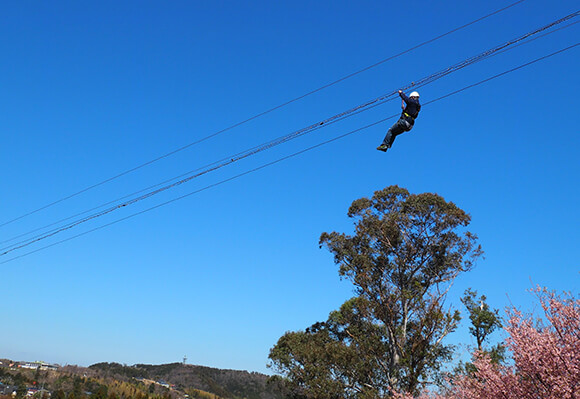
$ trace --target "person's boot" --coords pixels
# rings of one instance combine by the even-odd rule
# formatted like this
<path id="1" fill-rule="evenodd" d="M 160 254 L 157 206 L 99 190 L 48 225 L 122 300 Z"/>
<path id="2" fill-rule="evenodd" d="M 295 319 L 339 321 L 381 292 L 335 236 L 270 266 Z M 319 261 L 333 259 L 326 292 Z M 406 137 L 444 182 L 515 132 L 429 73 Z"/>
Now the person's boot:
<path id="1" fill-rule="evenodd" d="M 379 145 L 376 149 L 380 151 L 386 152 L 386 151 L 391 147 L 387 145 L 383 143 L 384 144 Z"/>

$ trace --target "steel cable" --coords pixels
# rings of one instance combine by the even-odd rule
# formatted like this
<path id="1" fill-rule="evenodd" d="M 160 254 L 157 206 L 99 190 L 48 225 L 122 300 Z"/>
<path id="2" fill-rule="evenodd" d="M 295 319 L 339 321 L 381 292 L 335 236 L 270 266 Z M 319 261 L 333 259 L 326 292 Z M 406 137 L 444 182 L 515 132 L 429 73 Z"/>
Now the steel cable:
<path id="1" fill-rule="evenodd" d="M 209 189 L 223 184 L 249 174 L 281 162 L 346 137 L 384 122 L 400 115 L 395 114 L 344 134 L 322 142 L 276 160 L 212 184 L 184 195 L 180 196 L 133 214 L 124 217 L 73 236 L 15 257 L 2 262 L 0 264 L 4 264 L 49 248 L 85 235 L 137 216 Z M 424 106 L 437 102 L 456 94 L 485 83 L 502 76 L 569 50 L 580 45 L 580 41 L 578 43 L 541 57 L 520 65 L 467 86 L 425 103 Z"/>
<path id="2" fill-rule="evenodd" d="M 105 184 L 173 155 L 216 136 L 238 127 L 263 116 L 339 83 L 401 56 L 449 35 L 506 10 L 525 1 L 526 0 L 519 0 L 506 6 L 444 33 L 433 38 L 420 43 L 394 55 L 388 57 L 368 66 L 308 92 L 234 124 L 158 157 L 99 182 L 34 210 L 0 224 L 0 228 L 4 226 L 39 212 Z"/>
<path id="3" fill-rule="evenodd" d="M 43 234 L 2 249 L 1 257 L 11 252 L 48 238 L 86 222 L 105 215 L 124 207 L 131 205 L 165 191 L 188 182 L 196 178 L 229 165 L 239 160 L 247 158 L 258 153 L 269 149 L 346 118 L 374 107 L 396 97 L 397 90 L 371 100 L 321 121 L 271 141 L 244 151 L 233 156 L 220 163 L 214 163 L 209 167 L 193 175 L 140 196 L 109 208 Z M 402 90 L 424 86 L 461 69 L 490 57 L 497 53 L 517 44 L 539 33 L 579 15 L 580 11 L 578 11 L 531 32 L 462 61 L 459 63 L 425 77 L 402 88 Z"/>
<path id="4" fill-rule="evenodd" d="M 43 226 L 18 235 L 6 240 L 0 241 L 0 244 L 3 244 L 45 229 L 66 221 L 83 215 L 125 199 L 161 186 L 170 182 L 175 181 L 205 168 L 223 161 L 228 158 L 225 158 L 208 165 L 203 166 L 155 184 L 115 199 L 78 213 Z M 511 49 L 538 39 L 545 36 L 579 23 L 580 21 L 576 21 L 569 24 L 530 39 L 527 41 L 518 43 L 511 48 L 503 50 L 495 54 L 502 53 Z"/>

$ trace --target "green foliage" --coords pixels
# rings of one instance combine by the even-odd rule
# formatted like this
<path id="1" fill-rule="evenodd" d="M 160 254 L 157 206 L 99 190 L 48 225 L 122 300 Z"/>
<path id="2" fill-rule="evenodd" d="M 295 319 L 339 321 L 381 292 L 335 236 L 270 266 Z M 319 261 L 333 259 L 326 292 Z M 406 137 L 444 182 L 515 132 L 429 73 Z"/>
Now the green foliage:
<path id="1" fill-rule="evenodd" d="M 97 375 L 108 378 L 112 377 L 122 380 L 132 381 L 132 378 L 143 378 L 154 381 L 164 380 L 175 384 L 177 388 L 186 391 L 194 389 L 224 398 L 273 399 L 281 396 L 266 384 L 267 376 L 257 373 L 250 373 L 245 371 L 223 370 L 201 366 L 185 365 L 181 363 L 174 363 L 161 365 L 139 364 L 132 366 L 126 366 L 115 363 L 99 363 L 89 366 L 91 370 L 95 371 Z M 142 386 L 143 391 L 152 394 L 149 390 L 150 383 L 148 381 L 147 386 Z M 160 393 L 161 389 L 155 389 L 155 393 Z"/>
<path id="2" fill-rule="evenodd" d="M 468 287 L 461 299 L 469 314 L 471 325 L 469 328 L 471 335 L 475 338 L 477 346 L 476 350 L 483 353 L 489 357 L 492 363 L 497 364 L 501 364 L 506 360 L 505 347 L 501 342 L 488 349 L 484 347 L 484 344 L 495 330 L 502 327 L 502 322 L 497 309 L 490 309 L 489 305 L 485 302 L 487 298 L 484 294 L 477 298 L 477 292 Z M 456 378 L 463 375 L 475 375 L 477 369 L 473 363 L 461 361 L 454 369 L 452 379 Z"/>
<path id="3" fill-rule="evenodd" d="M 506 359 L 506 347 L 501 343 L 497 344 L 486 351 L 484 351 L 486 354 L 490 356 L 490 359 L 492 363 L 496 364 L 500 364 L 505 363 Z"/>
<path id="4" fill-rule="evenodd" d="M 75 376 L 73 380 L 73 389 L 71 393 L 74 395 L 74 399 L 81 399 L 85 396 L 83 386 L 84 388 L 84 381 L 81 377 Z M 71 399 L 70 396 L 69 394 L 69 399 Z"/>
<path id="5" fill-rule="evenodd" d="M 117 363 L 101 363 L 97 363 L 90 366 L 88 368 L 100 372 L 106 375 L 120 375 L 125 376 L 129 378 L 134 378 L 143 377 L 148 378 L 147 372 L 143 369 L 138 367 L 132 367 L 124 365 Z"/>
<path id="6" fill-rule="evenodd" d="M 62 389 L 58 389 L 54 391 L 51 396 L 52 399 L 66 399 L 66 395 L 64 391 Z"/>
<path id="7" fill-rule="evenodd" d="M 32 379 L 28 377 L 24 374 L 22 372 L 18 372 L 14 375 L 13 376 L 13 380 L 15 385 L 27 385 L 32 383 Z"/>
<path id="8" fill-rule="evenodd" d="M 438 378 L 442 361 L 450 360 L 451 348 L 442 344 L 442 339 L 455 329 L 460 318 L 458 312 L 444 309 L 446 289 L 459 273 L 471 269 L 482 252 L 476 236 L 465 230 L 470 221 L 469 215 L 452 203 L 435 194 L 428 193 L 415 195 L 396 185 L 374 193 L 374 197 L 354 200 L 347 215 L 355 220 L 355 235 L 334 232 L 321 234 L 320 245 L 328 248 L 339 268 L 340 276 L 348 279 L 354 284 L 357 296 L 344 304 L 338 311 L 331 313 L 327 321 L 315 324 L 303 332 L 291 332 L 284 335 L 270 352 L 271 366 L 285 377 L 282 381 L 287 396 L 298 398 L 374 398 L 390 395 L 393 390 L 415 393 L 425 384 Z"/>
<path id="9" fill-rule="evenodd" d="M 103 385 L 101 385 L 90 395 L 90 399 L 108 399 L 108 390 L 107 386 Z"/>
<path id="10" fill-rule="evenodd" d="M 25 397 L 27 392 L 27 389 L 25 385 L 18 385 L 18 387 L 16 391 L 16 399 L 20 399 Z"/>
<path id="11" fill-rule="evenodd" d="M 199 390 L 195 389 L 191 390 L 188 390 L 187 392 L 190 398 L 199 399 L 220 399 L 219 397 L 214 394 Z"/>
<path id="12" fill-rule="evenodd" d="M 340 310 L 332 313 L 327 322 L 314 324 L 303 332 L 290 332 L 281 337 L 270 353 L 270 357 L 275 363 L 277 370 L 286 376 L 287 381 L 293 381 L 292 385 L 286 383 L 286 396 L 299 398 L 304 397 L 314 397 L 322 399 L 345 397 L 377 397 L 379 392 L 371 383 L 376 384 L 384 375 L 376 354 L 387 349 L 381 339 L 382 333 L 379 326 L 369 323 L 360 316 L 359 307 L 364 306 L 362 298 L 353 298 L 342 306 Z M 364 394 L 352 388 L 356 384 L 365 385 Z"/>
<path id="13" fill-rule="evenodd" d="M 470 288 L 465 291 L 464 295 L 461 299 L 461 301 L 468 310 L 471 323 L 469 330 L 476 340 L 477 344 L 477 348 L 479 351 L 483 350 L 483 343 L 493 331 L 502 326 L 498 309 L 491 310 L 486 302 L 486 296 L 482 295 L 477 301 L 477 292 L 472 290 Z"/>

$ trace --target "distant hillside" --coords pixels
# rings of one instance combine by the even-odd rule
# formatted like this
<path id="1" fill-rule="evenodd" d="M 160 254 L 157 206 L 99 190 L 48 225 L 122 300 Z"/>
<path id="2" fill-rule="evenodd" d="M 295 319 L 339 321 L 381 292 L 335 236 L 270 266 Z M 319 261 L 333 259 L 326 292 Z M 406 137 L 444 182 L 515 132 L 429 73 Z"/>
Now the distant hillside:
<path id="1" fill-rule="evenodd" d="M 213 368 L 176 363 L 157 365 L 138 364 L 133 366 L 126 366 L 116 363 L 98 363 L 88 367 L 99 376 L 105 378 L 112 378 L 123 381 L 130 379 L 143 379 L 158 382 L 166 383 L 173 386 L 177 390 L 184 392 L 192 390 L 199 390 L 211 393 L 223 398 L 242 399 L 278 399 L 283 397 L 267 384 L 268 376 L 259 373 L 243 371 L 217 369 Z"/>

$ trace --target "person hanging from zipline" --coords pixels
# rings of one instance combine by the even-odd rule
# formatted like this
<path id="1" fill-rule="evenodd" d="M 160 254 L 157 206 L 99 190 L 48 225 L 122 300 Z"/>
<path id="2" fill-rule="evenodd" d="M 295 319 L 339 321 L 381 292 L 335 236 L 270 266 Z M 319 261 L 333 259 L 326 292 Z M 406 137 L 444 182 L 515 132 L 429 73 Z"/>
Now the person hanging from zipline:
<path id="1" fill-rule="evenodd" d="M 403 111 L 399 119 L 388 131 L 381 145 L 376 149 L 385 152 L 391 147 L 396 137 L 397 136 L 412 129 L 414 125 L 414 122 L 418 115 L 421 108 L 419 101 L 419 93 L 415 91 L 408 96 L 402 91 L 400 90 L 397 92 L 402 99 L 402 107 Z"/>

